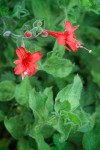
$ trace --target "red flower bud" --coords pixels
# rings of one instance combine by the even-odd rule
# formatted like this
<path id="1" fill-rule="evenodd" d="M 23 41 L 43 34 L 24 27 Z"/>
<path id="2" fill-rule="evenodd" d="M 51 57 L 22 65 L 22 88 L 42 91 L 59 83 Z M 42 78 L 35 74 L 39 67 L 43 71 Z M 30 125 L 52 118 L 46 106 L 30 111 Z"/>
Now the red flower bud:
<path id="1" fill-rule="evenodd" d="M 28 38 L 32 37 L 32 32 L 30 31 L 26 31 L 24 34 L 25 37 L 30 37 Z"/>

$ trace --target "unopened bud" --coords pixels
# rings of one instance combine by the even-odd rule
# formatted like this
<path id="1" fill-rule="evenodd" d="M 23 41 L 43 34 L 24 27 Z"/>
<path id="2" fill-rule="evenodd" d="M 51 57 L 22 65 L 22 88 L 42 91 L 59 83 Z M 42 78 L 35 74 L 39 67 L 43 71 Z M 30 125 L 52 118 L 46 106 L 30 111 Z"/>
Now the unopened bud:
<path id="1" fill-rule="evenodd" d="M 27 31 L 24 33 L 25 37 L 29 37 L 28 38 L 32 37 L 32 32 L 31 31 Z"/>
<path id="2" fill-rule="evenodd" d="M 48 35 L 49 34 L 45 31 L 44 30 L 41 34 L 41 37 L 47 37 Z"/>
<path id="3" fill-rule="evenodd" d="M 11 32 L 12 31 L 8 31 L 4 32 L 3 36 L 10 36 Z"/>

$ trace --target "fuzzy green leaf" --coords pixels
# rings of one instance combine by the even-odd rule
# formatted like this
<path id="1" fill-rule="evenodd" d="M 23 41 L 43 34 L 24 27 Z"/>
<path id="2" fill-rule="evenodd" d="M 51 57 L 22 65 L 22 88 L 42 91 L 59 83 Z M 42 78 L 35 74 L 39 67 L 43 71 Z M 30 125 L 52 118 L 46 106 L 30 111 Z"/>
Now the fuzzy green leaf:
<path id="1" fill-rule="evenodd" d="M 24 133 L 23 123 L 19 116 L 14 116 L 16 117 L 13 117 L 9 119 L 6 118 L 4 121 L 5 126 L 6 128 L 14 138 L 18 139 L 23 137 Z"/>
<path id="2" fill-rule="evenodd" d="M 27 106 L 28 108 L 29 102 L 29 93 L 31 89 L 31 87 L 28 77 L 25 77 L 23 81 L 22 79 L 22 82 L 18 85 L 16 87 L 15 94 L 15 98 L 17 102 L 21 105 Z"/>
<path id="3" fill-rule="evenodd" d="M 13 99 L 14 97 L 15 88 L 16 84 L 12 81 L 6 80 L 1 82 L 0 83 L 0 101 L 8 101 Z"/>
<path id="4" fill-rule="evenodd" d="M 44 91 L 44 93 L 40 92 L 35 92 L 37 91 L 33 90 L 30 92 L 29 101 L 29 106 L 33 111 L 34 114 L 36 118 L 38 117 L 40 119 L 44 120 L 48 117 L 49 113 L 51 113 L 53 109 L 53 98 L 52 89 L 50 88 L 46 88 Z"/>
<path id="5" fill-rule="evenodd" d="M 70 60 L 65 59 L 57 57 L 58 56 L 50 56 L 52 57 L 48 57 L 43 67 L 44 67 L 44 71 L 45 71 L 55 77 L 58 77 L 63 78 L 67 76 L 72 72 L 73 66 L 73 65 Z"/>
<path id="6" fill-rule="evenodd" d="M 79 102 L 81 94 L 82 88 L 82 82 L 79 76 L 78 75 L 74 77 L 74 81 L 69 92 L 68 97 L 68 101 L 70 102 L 72 110 L 73 109 L 74 109 L 78 107 L 79 106 Z"/>
<path id="7" fill-rule="evenodd" d="M 77 74 L 77 77 L 76 75 L 72 84 L 67 86 L 67 87 L 64 88 L 57 94 L 56 101 L 60 100 L 61 102 L 66 101 L 68 101 L 70 103 L 71 107 L 72 110 L 77 108 L 79 106 L 79 102 L 82 89 L 82 83 L 80 78 Z"/>
<path id="8" fill-rule="evenodd" d="M 96 126 L 92 131 L 85 133 L 83 137 L 83 141 L 84 149 L 87 150 L 99 150 L 100 144 L 100 130 L 99 126 Z"/>

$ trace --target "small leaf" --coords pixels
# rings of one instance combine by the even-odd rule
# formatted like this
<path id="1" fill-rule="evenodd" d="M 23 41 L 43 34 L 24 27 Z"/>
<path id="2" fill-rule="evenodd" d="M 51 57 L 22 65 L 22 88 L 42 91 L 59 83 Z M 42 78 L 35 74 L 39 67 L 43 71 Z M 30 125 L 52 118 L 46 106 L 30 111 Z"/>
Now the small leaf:
<path id="1" fill-rule="evenodd" d="M 47 108 L 49 113 L 51 113 L 53 110 L 53 93 L 52 88 L 46 88 L 44 91 L 44 95 L 47 96 L 46 104 L 46 108 Z"/>
<path id="2" fill-rule="evenodd" d="M 12 81 L 6 80 L 1 82 L 0 83 L 0 101 L 8 101 L 13 99 L 14 97 L 15 87 L 15 83 Z"/>
<path id="3" fill-rule="evenodd" d="M 45 120 L 47 118 L 48 114 L 47 108 L 45 107 L 46 99 L 45 95 L 43 93 L 39 92 L 36 92 L 34 89 L 30 91 L 29 100 L 29 106 L 32 110 L 35 116 L 35 119 L 39 119 L 42 120 L 40 119 Z"/>
<path id="4" fill-rule="evenodd" d="M 100 146 L 100 127 L 99 126 L 95 126 L 95 128 L 93 128 L 93 130 L 84 134 L 83 138 L 83 142 L 84 148 L 86 150 L 99 150 Z"/>
<path id="5" fill-rule="evenodd" d="M 16 117 L 13 117 L 9 119 L 6 118 L 4 121 L 5 126 L 10 133 L 14 138 L 18 139 L 22 137 L 23 137 L 24 133 L 23 123 L 19 116 L 14 116 Z"/>
<path id="6" fill-rule="evenodd" d="M 54 56 L 63 57 L 64 53 L 65 53 L 65 49 L 64 46 L 58 44 L 58 42 L 56 41 L 53 48 L 52 55 Z"/>
<path id="7" fill-rule="evenodd" d="M 82 88 L 82 82 L 79 76 L 78 75 L 74 77 L 74 81 L 69 92 L 68 97 L 68 101 L 70 102 L 72 110 L 73 109 L 74 109 L 78 107 L 79 106 L 79 102 L 81 94 Z"/>
<path id="8" fill-rule="evenodd" d="M 30 131 L 29 136 L 35 139 L 37 143 L 38 147 L 38 150 L 51 150 L 49 145 L 46 143 L 42 134 L 40 131 L 40 127 L 38 126 L 33 126 L 33 130 Z"/>
<path id="9" fill-rule="evenodd" d="M 56 144 L 57 150 L 59 150 L 63 149 L 64 146 L 66 142 L 60 142 L 59 139 L 60 138 L 58 134 L 54 134 L 53 139 L 55 146 Z"/>
<path id="10" fill-rule="evenodd" d="M 71 107 L 69 102 L 67 101 L 63 101 L 62 103 L 59 99 L 59 101 L 56 101 L 55 104 L 55 110 L 57 113 L 61 111 L 66 112 L 64 113 L 68 113 L 70 111 Z"/>
<path id="11" fill-rule="evenodd" d="M 30 150 L 30 147 L 28 141 L 24 139 L 20 139 L 17 144 L 17 150 Z"/>
<path id="12" fill-rule="evenodd" d="M 34 90 L 30 91 L 29 104 L 30 108 L 32 109 L 35 116 L 35 117 L 43 120 L 47 119 L 47 118 L 51 113 L 53 110 L 53 95 L 52 88 L 46 88 L 43 93 L 41 92 L 37 92 Z"/>
<path id="13" fill-rule="evenodd" d="M 55 100 L 57 101 L 60 100 L 60 102 L 68 101 L 69 102 L 71 106 L 71 110 L 76 109 L 79 105 L 79 101 L 81 94 L 82 88 L 82 84 L 81 80 L 78 75 L 76 76 L 75 77 L 73 83 L 74 84 L 71 84 L 61 90 L 57 95 Z"/>
<path id="14" fill-rule="evenodd" d="M 23 81 L 22 79 L 22 82 L 18 85 L 16 87 L 15 94 L 15 98 L 17 102 L 21 105 L 27 106 L 28 108 L 29 102 L 29 93 L 31 89 L 31 86 L 28 78 L 26 76 Z"/>
<path id="15" fill-rule="evenodd" d="M 93 126 L 94 128 L 95 121 L 94 116 L 92 116 L 89 114 L 81 110 L 81 111 L 78 112 L 78 115 L 80 119 L 81 123 L 78 129 L 78 131 L 83 132 L 87 132 L 91 130 L 92 130 Z"/>
<path id="16" fill-rule="evenodd" d="M 68 115 L 69 120 L 73 123 L 78 125 L 82 123 L 81 122 L 80 119 L 78 115 L 71 112 L 69 112 Z"/>
<path id="17" fill-rule="evenodd" d="M 50 74 L 54 76 L 54 77 L 58 77 L 63 78 L 69 75 L 71 72 L 73 68 L 73 65 L 70 60 L 65 59 L 57 57 L 58 56 L 52 56 L 48 58 L 47 59 L 43 67 L 44 67 L 44 71 L 45 71 Z"/>
<path id="18" fill-rule="evenodd" d="M 70 123 L 66 123 L 65 125 L 63 118 L 62 117 L 58 117 L 58 121 L 53 125 L 53 128 L 57 130 L 55 131 L 58 131 L 60 135 L 59 141 L 61 142 L 65 142 L 63 141 L 67 140 L 68 137 L 70 133 L 72 126 Z"/>

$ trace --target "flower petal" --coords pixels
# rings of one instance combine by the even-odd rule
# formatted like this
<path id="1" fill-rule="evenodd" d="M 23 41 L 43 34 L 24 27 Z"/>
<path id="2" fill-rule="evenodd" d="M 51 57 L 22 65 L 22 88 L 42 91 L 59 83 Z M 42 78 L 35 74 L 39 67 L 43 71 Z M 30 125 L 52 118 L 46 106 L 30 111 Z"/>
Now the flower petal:
<path id="1" fill-rule="evenodd" d="M 29 77 L 30 76 L 31 76 L 35 74 L 36 73 L 36 69 L 39 67 L 35 64 L 32 65 L 25 71 Z"/>
<path id="2" fill-rule="evenodd" d="M 23 59 L 23 58 L 27 57 L 27 53 L 25 48 L 23 47 L 18 48 L 20 49 L 16 49 L 16 53 L 19 59 Z"/>
<path id="3" fill-rule="evenodd" d="M 36 63 L 38 61 L 42 58 L 42 54 L 38 51 L 33 53 L 30 55 L 30 56 L 32 63 Z"/>
<path id="4" fill-rule="evenodd" d="M 17 74 L 21 74 L 27 69 L 22 65 L 17 65 L 14 69 L 14 73 Z"/>
<path id="5" fill-rule="evenodd" d="M 65 45 L 66 41 L 64 40 L 66 39 L 65 35 L 60 35 L 58 38 L 58 43 L 64 45 Z"/>
<path id="6" fill-rule="evenodd" d="M 67 43 L 69 45 L 73 52 L 76 52 L 77 50 L 77 43 L 75 41 L 71 41 Z"/>
<path id="7" fill-rule="evenodd" d="M 19 59 L 18 59 L 13 62 L 16 64 L 20 64 L 22 61 Z"/>
<path id="8" fill-rule="evenodd" d="M 66 31 L 71 32 L 72 32 L 73 28 L 70 22 L 69 21 L 65 21 L 64 23 L 66 30 Z"/>
<path id="9" fill-rule="evenodd" d="M 65 21 L 64 24 L 67 32 L 68 31 L 70 33 L 75 31 L 79 26 L 79 25 L 72 27 L 72 25 L 69 21 Z"/>
<path id="10" fill-rule="evenodd" d="M 73 32 L 80 26 L 78 25 L 76 26 L 73 27 Z"/>

